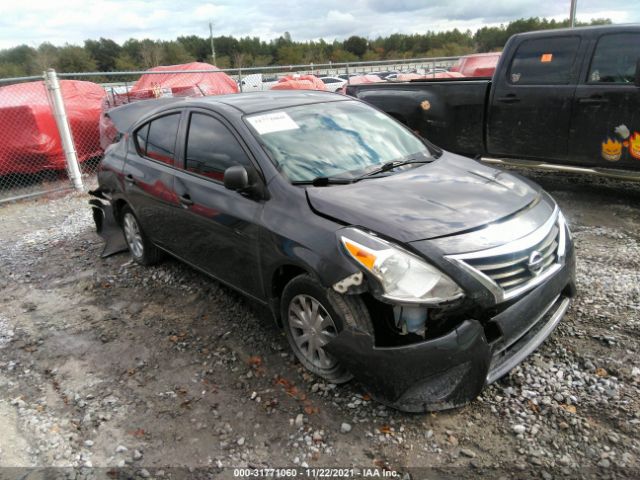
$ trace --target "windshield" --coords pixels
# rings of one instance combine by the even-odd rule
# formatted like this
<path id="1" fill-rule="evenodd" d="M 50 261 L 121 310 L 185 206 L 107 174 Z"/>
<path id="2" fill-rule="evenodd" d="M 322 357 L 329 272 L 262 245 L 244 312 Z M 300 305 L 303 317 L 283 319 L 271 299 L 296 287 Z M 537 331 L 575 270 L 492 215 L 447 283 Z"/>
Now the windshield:
<path id="1" fill-rule="evenodd" d="M 292 182 L 303 182 L 325 177 L 337 177 L 350 178 L 388 163 L 416 157 L 423 160 L 432 155 L 422 141 L 388 116 L 360 102 L 352 101 L 340 101 L 294 107 L 253 115 L 246 117 L 247 122 L 254 130 L 271 159 L 282 174 Z"/>

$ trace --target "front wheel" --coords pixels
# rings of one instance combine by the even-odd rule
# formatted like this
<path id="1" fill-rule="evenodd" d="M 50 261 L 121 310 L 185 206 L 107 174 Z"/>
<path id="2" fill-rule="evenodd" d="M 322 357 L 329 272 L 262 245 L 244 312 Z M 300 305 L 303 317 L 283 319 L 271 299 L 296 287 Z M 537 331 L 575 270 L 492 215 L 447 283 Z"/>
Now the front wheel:
<path id="1" fill-rule="evenodd" d="M 344 296 L 324 287 L 315 279 L 309 275 L 302 275 L 291 280 L 284 289 L 281 302 L 281 313 L 287 339 L 295 355 L 305 368 L 332 383 L 344 383 L 351 380 L 352 376 L 324 347 L 343 330 L 345 324 L 352 324 L 372 334 L 372 323 L 365 305 L 358 296 Z"/>

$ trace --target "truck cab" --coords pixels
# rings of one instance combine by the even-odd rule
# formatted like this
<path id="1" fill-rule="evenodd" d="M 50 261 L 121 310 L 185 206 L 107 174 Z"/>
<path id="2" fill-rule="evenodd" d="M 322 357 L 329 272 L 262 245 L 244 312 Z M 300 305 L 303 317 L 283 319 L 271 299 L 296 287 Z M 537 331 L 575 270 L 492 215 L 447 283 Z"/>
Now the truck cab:
<path id="1" fill-rule="evenodd" d="M 494 77 L 487 110 L 486 151 L 493 156 L 519 157 L 590 166 L 640 169 L 640 88 L 636 83 L 636 73 L 640 50 L 640 28 L 636 26 L 610 27 L 597 27 L 526 33 L 511 37 Z"/>

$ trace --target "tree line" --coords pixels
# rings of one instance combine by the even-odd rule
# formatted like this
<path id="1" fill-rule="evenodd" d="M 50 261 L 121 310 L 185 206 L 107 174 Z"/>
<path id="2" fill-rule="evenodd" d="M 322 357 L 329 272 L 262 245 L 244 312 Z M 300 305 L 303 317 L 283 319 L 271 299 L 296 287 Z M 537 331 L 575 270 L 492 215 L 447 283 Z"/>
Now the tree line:
<path id="1" fill-rule="evenodd" d="M 221 68 L 236 68 L 256 66 L 362 61 L 424 57 L 457 56 L 477 52 L 500 51 L 511 35 L 528 31 L 568 27 L 569 20 L 559 21 L 536 17 L 518 20 L 496 27 L 483 27 L 474 32 L 455 29 L 442 32 L 427 31 L 423 34 L 398 34 L 372 39 L 356 36 L 330 42 L 324 40 L 299 42 L 293 40 L 288 32 L 271 41 L 264 41 L 257 37 L 244 37 L 218 36 L 213 38 L 216 55 L 216 65 Z M 36 48 L 26 45 L 0 50 L 0 78 L 36 75 L 51 67 L 60 72 L 123 71 L 141 70 L 160 65 L 168 65 L 199 61 L 212 63 L 211 39 L 189 34 L 170 41 L 143 39 L 130 39 L 121 44 L 106 38 L 85 40 L 83 46 L 68 44 L 59 47 L 45 41 Z M 611 24 L 610 19 L 595 19 L 579 25 Z"/>

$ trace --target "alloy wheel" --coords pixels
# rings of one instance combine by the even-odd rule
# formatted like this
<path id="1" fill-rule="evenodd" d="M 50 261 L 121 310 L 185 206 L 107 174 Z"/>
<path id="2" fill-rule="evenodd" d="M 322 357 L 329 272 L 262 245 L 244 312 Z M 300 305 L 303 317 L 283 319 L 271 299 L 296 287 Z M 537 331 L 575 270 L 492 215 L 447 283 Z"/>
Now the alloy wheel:
<path id="1" fill-rule="evenodd" d="M 142 235 L 136 219 L 131 213 L 127 212 L 124 217 L 124 222 L 123 220 L 125 238 L 129 248 L 134 257 L 139 258 L 143 256 L 144 251 Z"/>
<path id="2" fill-rule="evenodd" d="M 324 350 L 324 346 L 338 334 L 335 324 L 326 309 L 314 298 L 305 294 L 298 294 L 290 301 L 288 312 L 288 322 L 292 337 L 300 353 L 317 368 L 328 370 L 334 368 L 337 364 L 337 360 Z"/>

